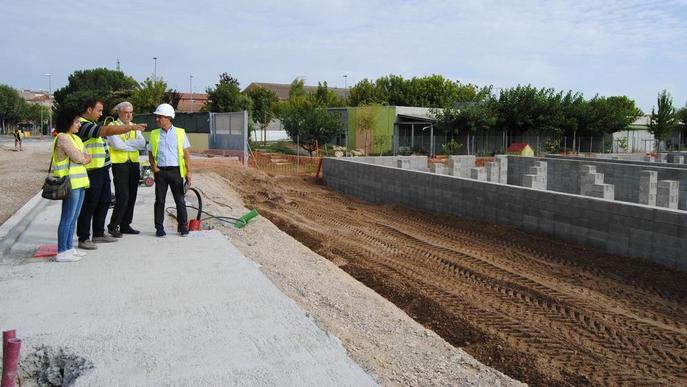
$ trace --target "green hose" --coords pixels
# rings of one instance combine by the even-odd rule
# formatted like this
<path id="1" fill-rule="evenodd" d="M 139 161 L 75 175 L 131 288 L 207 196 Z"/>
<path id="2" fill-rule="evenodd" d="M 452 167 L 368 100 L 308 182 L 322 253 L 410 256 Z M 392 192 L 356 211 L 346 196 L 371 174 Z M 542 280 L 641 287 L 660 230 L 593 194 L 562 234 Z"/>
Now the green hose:
<path id="1" fill-rule="evenodd" d="M 246 226 L 250 220 L 258 216 L 258 213 L 256 209 L 254 209 L 242 216 L 235 222 L 234 227 L 237 228 L 242 228 Z"/>

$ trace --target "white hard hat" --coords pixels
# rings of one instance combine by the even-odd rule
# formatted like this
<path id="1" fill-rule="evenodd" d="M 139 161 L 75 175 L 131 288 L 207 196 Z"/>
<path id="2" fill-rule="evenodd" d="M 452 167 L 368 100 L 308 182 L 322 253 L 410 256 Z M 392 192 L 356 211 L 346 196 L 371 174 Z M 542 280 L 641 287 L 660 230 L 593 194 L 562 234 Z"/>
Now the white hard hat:
<path id="1" fill-rule="evenodd" d="M 153 114 L 158 115 L 174 118 L 175 117 L 175 113 L 174 109 L 170 104 L 164 103 L 158 106 Z"/>

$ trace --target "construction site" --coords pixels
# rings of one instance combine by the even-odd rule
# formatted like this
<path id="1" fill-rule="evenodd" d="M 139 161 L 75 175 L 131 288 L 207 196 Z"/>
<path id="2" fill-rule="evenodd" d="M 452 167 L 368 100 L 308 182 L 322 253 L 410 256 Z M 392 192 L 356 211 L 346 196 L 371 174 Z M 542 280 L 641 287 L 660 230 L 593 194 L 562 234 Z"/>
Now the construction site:
<path id="1" fill-rule="evenodd" d="M 100 250 L 74 270 L 32 256 L 39 245 L 53 241 L 53 226 L 40 227 L 56 220 L 45 200 L 33 198 L 42 177 L 41 169 L 15 177 L 17 195 L 3 194 L 4 214 L 1 288 L 2 326 L 15 326 L 25 339 L 20 370 L 22 385 L 49 385 L 51 368 L 78 385 L 220 383 L 272 384 L 401 385 L 682 385 L 687 379 L 687 224 L 684 159 L 672 154 L 667 162 L 506 156 L 482 159 L 470 155 L 428 160 L 427 156 L 302 159 L 296 171 L 288 160 L 272 164 L 261 154 L 247 162 L 201 153 L 194 154 L 195 185 L 201 193 L 202 209 L 213 216 L 203 219 L 203 231 L 162 244 L 152 236 L 150 191 L 142 187 L 137 204 L 137 227 L 146 230 L 139 239 L 125 238 L 113 252 L 118 260 Z M 239 230 L 220 219 L 245 213 L 252 208 L 261 215 Z M 46 141 L 25 144 L 32 156 L 50 154 Z M 278 303 L 266 301 L 269 285 L 286 298 Z M 303 312 L 277 312 L 273 305 L 288 305 Z M 310 333 L 295 333 L 293 326 L 313 324 Z M 232 253 L 246 257 L 224 270 Z M 70 289 L 47 294 L 66 279 Z M 122 281 L 135 283 L 134 289 L 117 291 Z M 299 338 L 284 345 L 279 336 Z M 8 203 L 22 195 L 29 203 Z M 308 356 L 297 349 L 305 340 Z M 264 275 L 266 288 L 254 285 Z M 241 343 L 244 336 L 252 337 L 248 347 Z M 187 197 L 189 205 L 199 206 L 194 197 Z M 2 157 L 16 157 L 7 147 Z"/>

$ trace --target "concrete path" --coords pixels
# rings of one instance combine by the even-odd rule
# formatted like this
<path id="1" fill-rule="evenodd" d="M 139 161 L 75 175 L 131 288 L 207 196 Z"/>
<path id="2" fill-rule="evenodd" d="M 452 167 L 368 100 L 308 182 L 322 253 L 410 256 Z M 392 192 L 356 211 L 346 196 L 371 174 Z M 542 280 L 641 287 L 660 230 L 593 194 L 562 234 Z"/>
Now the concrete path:
<path id="1" fill-rule="evenodd" d="M 176 235 L 173 221 L 167 225 L 168 237 L 155 238 L 153 224 L 154 189 L 141 187 L 136 208 L 134 227 L 142 231 L 140 236 L 127 235 L 118 242 L 104 245 L 77 263 L 59 263 L 30 258 L 37 245 L 55 242 L 61 203 L 35 198 L 0 228 L 4 254 L 0 264 L 0 330 L 16 329 L 18 337 L 24 339 L 22 354 L 23 359 L 36 347 L 44 345 L 62 348 L 91 362 L 94 367 L 77 378 L 76 385 L 345 385 L 356 386 L 375 385 L 374 380 L 349 358 L 338 339 L 320 330 L 296 304 L 277 289 L 260 271 L 254 262 L 247 259 L 221 234 L 213 231 L 192 233 L 187 239 Z M 174 204 L 170 194 L 167 200 L 168 206 Z"/>

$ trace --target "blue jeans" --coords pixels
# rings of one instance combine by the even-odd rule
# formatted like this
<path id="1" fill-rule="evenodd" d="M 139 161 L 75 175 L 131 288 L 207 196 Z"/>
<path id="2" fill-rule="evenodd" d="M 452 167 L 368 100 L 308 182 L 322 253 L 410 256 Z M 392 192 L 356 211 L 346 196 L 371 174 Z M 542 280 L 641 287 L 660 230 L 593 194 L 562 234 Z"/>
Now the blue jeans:
<path id="1" fill-rule="evenodd" d="M 85 195 L 85 188 L 80 188 L 71 190 L 68 198 L 64 200 L 63 199 L 61 216 L 58 228 L 58 253 L 64 252 L 73 248 L 73 238 L 75 234 L 77 221 Z"/>

